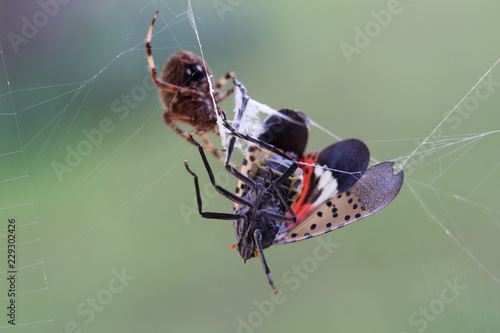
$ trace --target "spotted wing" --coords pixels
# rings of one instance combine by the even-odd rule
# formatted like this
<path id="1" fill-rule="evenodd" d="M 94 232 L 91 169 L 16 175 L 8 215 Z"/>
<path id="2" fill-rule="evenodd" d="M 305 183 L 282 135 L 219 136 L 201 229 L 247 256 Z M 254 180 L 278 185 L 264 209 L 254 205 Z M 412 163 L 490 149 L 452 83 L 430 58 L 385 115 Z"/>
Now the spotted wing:
<path id="1" fill-rule="evenodd" d="M 301 164 L 303 172 L 303 184 L 302 195 L 297 199 L 292 208 L 297 218 L 297 224 L 303 221 L 323 203 L 337 194 L 345 191 L 358 181 L 367 167 L 369 162 L 369 150 L 363 142 L 357 139 L 347 139 L 333 144 L 318 152 L 305 156 Z M 291 228 L 293 224 L 288 224 L 287 227 Z"/>
<path id="2" fill-rule="evenodd" d="M 394 176 L 393 171 L 393 162 L 384 162 L 374 166 L 367 170 L 359 180 L 351 187 L 347 190 L 339 193 L 322 204 L 302 221 L 295 225 L 278 234 L 274 242 L 276 244 L 283 244 L 306 239 L 331 231 L 370 215 L 380 210 L 390 203 L 397 195 L 402 185 L 404 177 L 402 170 Z"/>

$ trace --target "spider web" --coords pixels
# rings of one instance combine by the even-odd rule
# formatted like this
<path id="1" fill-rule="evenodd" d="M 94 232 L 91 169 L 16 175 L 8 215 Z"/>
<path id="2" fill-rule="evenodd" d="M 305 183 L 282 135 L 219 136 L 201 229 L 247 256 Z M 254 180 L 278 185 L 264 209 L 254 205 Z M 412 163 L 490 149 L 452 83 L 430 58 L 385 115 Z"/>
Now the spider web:
<path id="1" fill-rule="evenodd" d="M 338 46 L 343 42 L 355 46 L 356 27 L 361 31 L 389 8 L 388 2 L 378 2 L 358 8 L 321 4 L 308 15 L 293 4 L 254 4 L 238 1 L 137 3 L 130 7 L 45 1 L 28 5 L 3 1 L 1 6 L 0 73 L 1 165 L 0 240 L 0 327 L 23 332 L 120 331 L 210 331 L 305 330 L 312 320 L 319 324 L 335 310 L 337 328 L 347 330 L 455 332 L 460 330 L 490 332 L 500 331 L 500 273 L 497 256 L 500 250 L 499 165 L 499 47 L 490 41 L 498 27 L 494 8 L 483 9 L 405 2 L 402 8 L 378 34 L 367 35 L 370 43 L 345 59 Z M 321 240 L 265 250 L 278 288 L 285 294 L 278 301 L 269 296 L 259 261 L 243 264 L 228 246 L 234 236 L 228 223 L 202 220 L 197 215 L 192 180 L 182 166 L 185 158 L 200 177 L 205 210 L 230 212 L 231 204 L 212 190 L 196 150 L 163 125 L 156 88 L 150 82 L 143 42 L 154 11 L 161 10 L 152 37 L 153 56 L 159 69 L 170 54 L 184 48 L 201 55 L 211 67 L 215 80 L 233 69 L 252 98 L 244 124 L 254 134 L 265 114 L 287 106 L 302 111 L 311 118 L 310 153 L 342 138 L 359 137 L 371 148 L 372 164 L 390 159 L 406 171 L 402 193 L 383 211 L 332 236 L 341 247 L 306 275 L 292 275 L 301 282 L 296 289 L 282 275 L 309 261 Z M 8 289 L 8 219 L 16 219 L 16 326 L 7 323 Z M 217 181 L 229 190 L 235 183 L 215 159 L 210 159 Z M 431 31 L 420 19 L 437 22 L 433 14 L 445 9 L 457 12 Z M 316 31 L 318 40 L 304 35 L 307 29 L 280 32 L 290 19 Z M 446 53 L 447 38 L 463 46 L 460 53 Z M 231 119 L 239 97 L 221 104 Z M 269 29 L 270 18 L 283 18 L 283 25 Z M 291 316 L 308 303 L 301 321 Z M 449 294 L 454 281 L 465 288 Z M 290 43 L 276 41 L 291 34 Z M 449 303 L 442 295 L 455 296 Z M 218 147 L 220 138 L 210 137 Z"/>

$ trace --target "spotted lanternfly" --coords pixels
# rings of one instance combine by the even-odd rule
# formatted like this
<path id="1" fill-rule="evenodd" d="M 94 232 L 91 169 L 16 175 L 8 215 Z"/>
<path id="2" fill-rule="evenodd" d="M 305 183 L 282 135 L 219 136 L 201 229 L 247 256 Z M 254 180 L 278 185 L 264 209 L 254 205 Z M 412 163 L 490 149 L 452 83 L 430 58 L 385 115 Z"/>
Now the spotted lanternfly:
<path id="1" fill-rule="evenodd" d="M 307 118 L 303 113 L 288 109 L 279 110 L 280 115 L 272 115 L 265 120 L 263 130 L 257 139 L 237 131 L 224 120 L 224 125 L 232 136 L 227 151 L 226 170 L 238 179 L 236 195 L 216 184 L 214 177 L 201 145 L 191 138 L 192 142 L 197 145 L 213 186 L 221 194 L 234 202 L 233 214 L 225 213 L 203 212 L 197 175 L 190 170 L 186 161 L 186 168 L 194 176 L 199 212 L 203 218 L 232 220 L 237 241 L 238 252 L 244 261 L 259 255 L 271 286 L 276 291 L 262 250 L 274 244 L 284 244 L 306 239 L 337 229 L 374 213 L 386 206 L 396 197 L 403 183 L 403 171 L 393 175 L 393 162 L 384 162 L 367 169 L 369 161 L 369 151 L 365 144 L 357 139 L 348 139 L 333 144 L 317 152 L 303 156 L 308 137 Z M 246 152 L 240 171 L 231 166 L 230 161 L 236 138 L 244 139 L 251 144 Z M 243 86 L 235 79 L 235 84 L 242 92 L 243 100 L 248 99 Z M 244 110 L 246 103 L 242 102 L 240 117 Z"/>
<path id="2" fill-rule="evenodd" d="M 163 113 L 164 122 L 177 133 L 190 142 L 189 138 L 190 133 L 184 131 L 175 124 L 176 122 L 193 126 L 195 130 L 194 134 L 199 134 L 207 147 L 203 148 L 210 151 L 218 158 L 223 161 L 218 153 L 224 150 L 215 149 L 214 146 L 204 133 L 211 132 L 218 134 L 217 123 L 217 116 L 215 111 L 214 102 L 218 103 L 229 97 L 234 91 L 233 87 L 221 93 L 220 89 L 229 79 L 235 77 L 234 72 L 229 72 L 215 84 L 211 95 L 210 90 L 210 82 L 212 75 L 211 71 L 204 63 L 200 57 L 189 51 L 181 51 L 174 54 L 166 61 L 158 79 L 151 49 L 151 41 L 153 28 L 158 12 L 156 12 L 150 26 L 146 40 L 146 52 L 152 80 L 159 90 L 160 97 L 166 109 Z"/>

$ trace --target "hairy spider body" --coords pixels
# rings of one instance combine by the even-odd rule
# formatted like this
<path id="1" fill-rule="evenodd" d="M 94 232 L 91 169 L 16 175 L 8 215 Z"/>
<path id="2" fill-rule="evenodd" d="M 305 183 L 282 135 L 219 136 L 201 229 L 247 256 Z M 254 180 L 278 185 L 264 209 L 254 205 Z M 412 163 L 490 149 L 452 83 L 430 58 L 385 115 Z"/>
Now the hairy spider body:
<path id="1" fill-rule="evenodd" d="M 212 76 L 209 67 L 206 71 L 201 58 L 189 51 L 181 51 L 172 55 L 166 62 L 161 72 L 161 80 L 177 86 L 187 88 L 191 92 L 188 96 L 181 88 L 175 91 L 160 89 L 160 98 L 167 111 L 163 114 L 165 118 L 171 121 L 175 121 L 189 125 L 192 125 L 197 132 L 213 132 L 217 130 L 217 118 L 210 95 L 210 88 L 208 78 Z"/>
<path id="2" fill-rule="evenodd" d="M 189 51 L 181 51 L 174 54 L 167 60 L 161 72 L 160 78 L 158 78 L 151 48 L 151 41 L 153 28 L 158 12 L 156 12 L 149 29 L 146 40 L 146 51 L 152 80 L 159 89 L 160 98 L 165 108 L 163 115 L 165 123 L 185 139 L 189 141 L 189 133 L 178 127 L 175 123 L 180 123 L 192 126 L 195 130 L 194 134 L 199 134 L 206 145 L 206 149 L 212 152 L 218 159 L 223 160 L 217 152 L 222 151 L 215 148 L 204 133 L 211 132 L 218 134 L 217 122 L 216 105 L 234 92 L 233 88 L 221 93 L 220 89 L 229 79 L 235 76 L 233 72 L 229 72 L 214 85 L 212 81 L 212 72 L 200 57 Z M 214 90 L 211 92 L 211 85 Z"/>

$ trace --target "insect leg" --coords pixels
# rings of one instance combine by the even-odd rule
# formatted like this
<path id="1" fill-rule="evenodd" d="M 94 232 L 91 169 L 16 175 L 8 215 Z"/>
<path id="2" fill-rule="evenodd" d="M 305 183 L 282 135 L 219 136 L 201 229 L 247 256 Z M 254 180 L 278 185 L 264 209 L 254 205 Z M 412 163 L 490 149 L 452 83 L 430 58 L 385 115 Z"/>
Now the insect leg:
<path id="1" fill-rule="evenodd" d="M 217 152 L 225 151 L 222 149 L 216 149 L 208 138 L 204 133 L 198 133 L 201 138 L 205 144 L 204 149 L 211 152 L 217 159 L 224 163 L 225 159 Z"/>
<path id="2" fill-rule="evenodd" d="M 199 187 L 198 176 L 194 172 L 190 170 L 186 159 L 184 162 L 187 170 L 194 178 L 195 188 L 197 200 L 198 209 L 199 213 L 203 218 L 212 219 L 231 220 L 242 219 L 246 218 L 244 216 L 236 214 L 223 213 L 211 212 L 203 212 L 202 207 L 202 200 Z"/>
<path id="3" fill-rule="evenodd" d="M 242 97 L 242 103 L 239 111 L 237 117 L 234 127 L 234 131 L 236 131 L 239 129 L 240 123 L 249 100 L 249 96 L 247 95 L 247 91 L 246 89 L 241 82 L 239 82 L 234 76 L 233 81 L 234 85 L 240 90 Z M 225 116 L 224 119 L 225 121 Z"/>
<path id="4" fill-rule="evenodd" d="M 275 292 L 276 294 L 278 290 L 275 288 L 272 277 L 270 271 L 270 270 L 265 259 L 262 246 L 262 237 L 261 233 L 259 229 L 256 229 L 254 233 L 254 238 L 255 242 L 257 245 L 257 249 L 265 272 L 268 278 L 269 283 L 273 289 L 274 294 Z"/>
<path id="5" fill-rule="evenodd" d="M 190 135 L 190 142 L 198 147 L 201 156 L 206 169 L 211 182 L 216 191 L 225 197 L 232 201 L 242 205 L 246 205 L 253 209 L 255 208 L 253 203 L 243 199 L 242 198 L 227 190 L 216 184 L 214 175 L 210 166 L 207 159 L 202 146 Z"/>
<path id="6" fill-rule="evenodd" d="M 255 182 L 251 179 L 247 177 L 242 174 L 231 164 L 230 160 L 233 152 L 236 139 L 237 138 L 233 135 L 230 140 L 227 150 L 225 163 L 225 167 L 228 172 L 244 183 L 249 186 L 255 186 Z M 219 108 L 219 115 L 222 117 L 223 121 L 227 123 L 225 113 Z M 244 100 L 241 106 L 246 105 Z M 239 123 L 236 123 L 235 126 L 239 126 Z"/>
<path id="7" fill-rule="evenodd" d="M 192 144 L 194 143 L 190 140 L 190 136 L 194 134 L 200 134 L 200 137 L 203 133 L 202 132 L 198 132 L 190 133 L 183 130 L 176 125 L 171 118 L 171 116 L 176 117 L 170 112 L 164 112 L 163 115 L 164 120 L 167 125 L 178 134 L 184 138 L 186 140 Z M 204 138 L 202 137 L 205 143 L 209 143 L 206 148 L 202 146 L 202 148 L 207 150 L 213 153 L 219 160 L 223 161 L 223 158 L 218 154 L 215 153 L 219 152 L 221 152 L 225 151 L 222 149 L 218 149 L 214 148 L 212 144 L 206 141 L 205 142 L 206 137 Z"/>
<path id="8" fill-rule="evenodd" d="M 246 89 L 238 80 L 234 79 L 234 83 L 238 89 L 240 89 L 242 96 L 242 104 L 237 116 L 237 118 L 234 123 L 234 127 L 230 125 L 227 121 L 226 116 L 223 110 L 218 109 L 218 113 L 222 120 L 223 124 L 232 136 L 242 139 L 255 144 L 258 146 L 276 154 L 284 158 L 285 159 L 293 161 L 293 159 L 279 149 L 272 145 L 266 142 L 253 137 L 243 133 L 238 132 L 239 126 L 249 99 L 249 98 L 246 94 Z M 228 155 L 226 158 L 226 164 L 230 156 L 229 152 L 233 153 L 231 152 L 234 145 L 234 141 L 232 137 L 228 150 Z"/>

